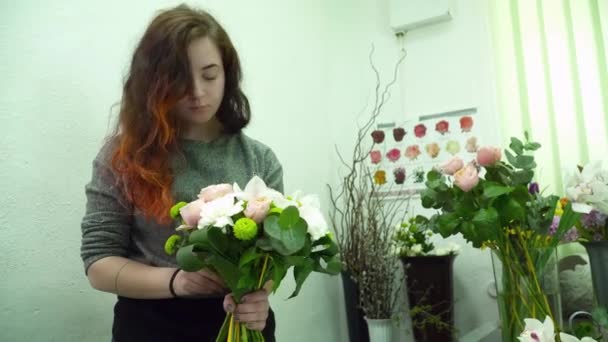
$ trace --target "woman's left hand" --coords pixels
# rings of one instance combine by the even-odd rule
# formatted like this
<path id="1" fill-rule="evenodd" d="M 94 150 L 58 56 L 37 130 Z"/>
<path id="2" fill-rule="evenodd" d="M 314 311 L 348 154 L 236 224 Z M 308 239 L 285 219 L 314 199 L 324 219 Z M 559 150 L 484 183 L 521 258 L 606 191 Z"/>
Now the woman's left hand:
<path id="1" fill-rule="evenodd" d="M 252 293 L 247 294 L 241 298 L 241 303 L 237 305 L 234 300 L 232 294 L 228 294 L 224 298 L 223 306 L 225 311 L 234 314 L 234 319 L 246 325 L 247 329 L 261 331 L 265 328 L 270 306 L 268 301 L 269 291 L 268 289 L 272 288 L 272 281 L 270 281 L 265 284 L 264 288 Z"/>

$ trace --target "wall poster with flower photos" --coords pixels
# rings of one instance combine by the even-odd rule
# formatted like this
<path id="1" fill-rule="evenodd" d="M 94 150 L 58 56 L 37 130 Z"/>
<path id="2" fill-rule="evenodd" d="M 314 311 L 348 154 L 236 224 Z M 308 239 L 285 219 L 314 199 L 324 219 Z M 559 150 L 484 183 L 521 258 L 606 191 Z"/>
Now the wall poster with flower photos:
<path id="1" fill-rule="evenodd" d="M 480 142 L 478 136 L 479 128 L 476 124 L 477 111 L 476 107 L 460 110 L 421 116 L 414 120 L 409 120 L 402 122 L 379 123 L 369 138 L 373 144 L 368 159 L 374 181 L 378 186 L 379 195 L 393 197 L 420 192 L 424 187 L 426 173 L 434 167 L 449 160 L 454 156 L 459 156 L 466 162 L 473 160 Z"/>

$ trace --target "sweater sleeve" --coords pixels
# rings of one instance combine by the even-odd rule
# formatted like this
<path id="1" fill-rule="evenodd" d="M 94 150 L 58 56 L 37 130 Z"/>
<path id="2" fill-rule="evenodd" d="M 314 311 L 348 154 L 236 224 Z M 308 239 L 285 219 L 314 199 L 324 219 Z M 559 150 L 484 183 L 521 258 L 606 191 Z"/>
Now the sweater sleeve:
<path id="1" fill-rule="evenodd" d="M 284 192 L 283 177 L 283 171 L 282 166 L 278 159 L 273 151 L 270 148 L 266 150 L 264 158 L 264 180 L 267 186 L 282 193 Z"/>
<path id="2" fill-rule="evenodd" d="M 108 256 L 127 256 L 130 239 L 130 232 L 132 221 L 132 206 L 127 203 L 117 182 L 116 177 L 109 164 L 108 151 L 107 145 L 99 154 L 93 162 L 91 181 L 85 186 L 86 202 L 86 211 L 81 223 L 82 240 L 81 245 L 81 257 L 84 263 L 85 273 L 87 273 L 89 268 L 95 261 Z"/>

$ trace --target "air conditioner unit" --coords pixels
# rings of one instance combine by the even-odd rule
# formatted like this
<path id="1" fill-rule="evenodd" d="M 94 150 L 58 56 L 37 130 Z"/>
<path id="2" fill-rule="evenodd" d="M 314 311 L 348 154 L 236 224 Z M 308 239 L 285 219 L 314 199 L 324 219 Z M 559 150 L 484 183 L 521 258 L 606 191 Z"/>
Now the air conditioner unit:
<path id="1" fill-rule="evenodd" d="M 450 5 L 450 0 L 389 0 L 389 15 L 390 25 L 396 33 L 401 33 L 411 31 L 423 27 L 451 20 Z"/>

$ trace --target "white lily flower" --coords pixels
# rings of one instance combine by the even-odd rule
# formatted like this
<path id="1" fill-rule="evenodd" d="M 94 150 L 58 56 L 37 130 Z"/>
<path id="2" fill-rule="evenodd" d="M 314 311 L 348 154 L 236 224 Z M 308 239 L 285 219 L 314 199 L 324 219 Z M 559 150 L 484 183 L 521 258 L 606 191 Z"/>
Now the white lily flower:
<path id="1" fill-rule="evenodd" d="M 521 342 L 555 342 L 555 337 L 554 324 L 548 315 L 542 323 L 536 319 L 524 319 L 525 325 L 524 331 L 522 333 L 518 338 Z"/>
<path id="2" fill-rule="evenodd" d="M 246 201 L 250 201 L 266 199 L 274 200 L 278 198 L 283 198 L 282 194 L 274 189 L 268 188 L 264 181 L 258 176 L 254 176 L 247 184 L 244 190 L 241 190 L 238 184 L 234 183 L 233 187 L 235 196 L 238 200 Z"/>
<path id="3" fill-rule="evenodd" d="M 233 226 L 234 224 L 232 216 L 237 214 L 243 210 L 244 201 L 237 201 L 235 204 L 235 198 L 234 194 L 228 194 L 224 196 L 209 202 L 204 203 L 201 207 L 201 217 L 198 223 L 198 228 L 200 229 L 212 226 L 222 228 L 228 225 Z"/>
<path id="4" fill-rule="evenodd" d="M 608 214 L 608 169 L 602 169 L 602 162 L 598 161 L 587 165 L 583 168 L 582 172 L 577 169 L 574 174 L 569 177 L 566 186 L 566 194 L 568 198 L 572 203 L 572 207 L 574 211 L 582 213 L 588 213 L 595 208 L 604 214 Z"/>

